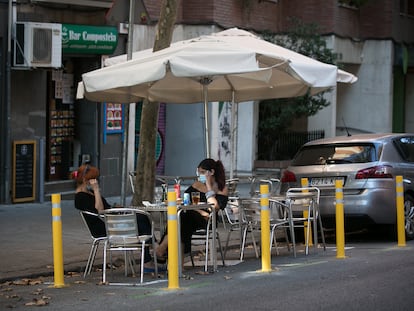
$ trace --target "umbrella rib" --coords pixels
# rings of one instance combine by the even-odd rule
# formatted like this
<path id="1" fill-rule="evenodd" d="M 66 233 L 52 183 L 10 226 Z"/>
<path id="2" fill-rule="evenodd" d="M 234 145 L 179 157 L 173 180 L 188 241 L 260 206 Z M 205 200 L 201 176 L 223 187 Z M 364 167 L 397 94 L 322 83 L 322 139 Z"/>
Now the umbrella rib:
<path id="1" fill-rule="evenodd" d="M 234 103 L 235 92 L 235 88 L 234 86 L 229 79 L 227 75 L 224 78 L 227 82 L 231 89 L 232 93 L 232 102 Z"/>

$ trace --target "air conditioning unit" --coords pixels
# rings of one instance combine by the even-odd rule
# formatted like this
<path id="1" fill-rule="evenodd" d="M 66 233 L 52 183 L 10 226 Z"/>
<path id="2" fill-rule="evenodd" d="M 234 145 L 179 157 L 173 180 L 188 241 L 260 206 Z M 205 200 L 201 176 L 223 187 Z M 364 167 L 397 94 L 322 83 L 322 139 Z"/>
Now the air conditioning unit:
<path id="1" fill-rule="evenodd" d="M 16 22 L 16 27 L 14 45 L 14 50 L 13 65 L 16 67 L 49 67 L 58 68 L 62 66 L 62 25 L 53 23 L 20 22 Z"/>

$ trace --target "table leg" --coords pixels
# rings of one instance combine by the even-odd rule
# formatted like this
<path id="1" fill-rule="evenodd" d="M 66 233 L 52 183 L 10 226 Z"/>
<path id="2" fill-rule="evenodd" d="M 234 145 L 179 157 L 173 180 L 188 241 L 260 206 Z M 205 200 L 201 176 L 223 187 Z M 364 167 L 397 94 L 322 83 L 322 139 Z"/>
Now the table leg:
<path id="1" fill-rule="evenodd" d="M 211 244 L 212 250 L 210 253 L 212 257 L 213 267 L 213 272 L 216 272 L 217 270 L 217 259 L 216 240 L 216 214 L 217 213 L 213 212 L 212 217 L 212 235 L 213 235 Z"/>

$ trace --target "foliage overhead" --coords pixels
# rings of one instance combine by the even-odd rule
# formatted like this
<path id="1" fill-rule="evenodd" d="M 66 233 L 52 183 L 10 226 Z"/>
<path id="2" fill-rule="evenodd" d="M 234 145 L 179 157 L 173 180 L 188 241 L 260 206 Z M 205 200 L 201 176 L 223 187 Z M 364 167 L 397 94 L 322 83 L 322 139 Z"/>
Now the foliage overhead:
<path id="1" fill-rule="evenodd" d="M 277 99 L 265 100 L 260 103 L 260 110 L 265 112 L 260 114 L 259 129 L 271 129 L 275 131 L 284 131 L 290 126 L 295 118 L 305 117 L 314 115 L 320 110 L 330 104 L 323 96 L 323 92 L 315 96 L 307 95 L 295 98 Z M 325 63 L 336 64 L 337 56 L 327 46 L 325 41 L 319 34 L 319 27 L 315 24 L 305 24 L 297 19 L 291 19 L 292 26 L 291 30 L 284 35 L 278 35 L 268 32 L 263 33 L 263 39 Z"/>
<path id="2" fill-rule="evenodd" d="M 329 106 L 330 102 L 324 98 L 324 91 L 315 96 L 307 95 L 295 98 L 275 99 L 265 100 L 260 102 L 259 115 L 259 159 L 268 160 L 274 157 L 275 149 L 274 143 L 277 139 L 277 136 L 283 134 L 292 124 L 295 119 L 312 116 L 325 107 Z M 301 21 L 297 19 L 291 19 L 291 28 L 285 35 L 276 34 L 269 32 L 263 33 L 263 39 L 270 42 L 281 46 L 325 63 L 336 64 L 337 56 L 332 50 L 328 48 L 325 40 L 319 35 L 320 31 L 318 25 L 314 24 L 305 24 Z"/>

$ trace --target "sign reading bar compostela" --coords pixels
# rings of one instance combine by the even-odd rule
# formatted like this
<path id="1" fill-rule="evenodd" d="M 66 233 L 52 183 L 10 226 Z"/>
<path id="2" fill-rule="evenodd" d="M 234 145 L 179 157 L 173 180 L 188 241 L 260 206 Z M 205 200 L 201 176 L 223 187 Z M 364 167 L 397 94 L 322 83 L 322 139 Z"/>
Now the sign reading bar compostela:
<path id="1" fill-rule="evenodd" d="M 33 201 L 35 197 L 36 163 L 36 141 L 34 140 L 13 141 L 13 156 L 12 197 L 13 203 L 22 202 Z"/>
<path id="2" fill-rule="evenodd" d="M 108 55 L 113 53 L 117 47 L 118 37 L 118 32 L 116 27 L 110 26 L 94 26 L 82 25 L 62 24 L 62 50 L 64 53 L 85 54 L 101 54 Z"/>

